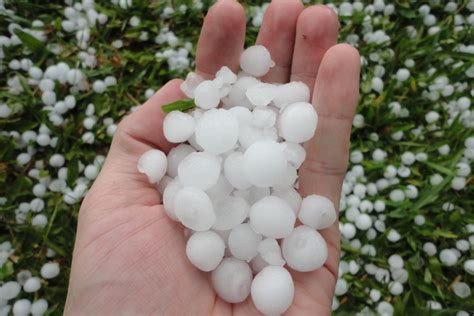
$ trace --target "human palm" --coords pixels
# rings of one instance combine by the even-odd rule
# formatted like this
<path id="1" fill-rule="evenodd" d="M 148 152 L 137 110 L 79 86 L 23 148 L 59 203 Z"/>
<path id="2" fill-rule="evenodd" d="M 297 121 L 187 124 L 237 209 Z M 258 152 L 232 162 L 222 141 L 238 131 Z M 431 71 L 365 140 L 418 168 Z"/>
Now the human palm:
<path id="1" fill-rule="evenodd" d="M 166 216 L 157 191 L 136 168 L 138 158 L 149 149 L 158 148 L 166 152 L 172 147 L 163 137 L 162 124 L 164 115 L 159 107 L 184 97 L 180 89 L 180 79 L 168 83 L 137 111 L 123 120 L 116 133 L 103 169 L 83 202 L 80 212 L 65 314 L 76 315 L 210 315 L 251 315 L 258 314 L 250 298 L 239 304 L 228 304 L 217 296 L 209 280 L 209 275 L 199 271 L 188 262 L 185 253 L 185 239 L 182 226 Z M 303 196 L 314 193 L 327 196 L 338 206 L 341 187 L 347 165 L 350 130 L 358 96 L 359 56 L 355 49 L 347 45 L 335 45 L 339 27 L 336 15 L 329 8 L 322 6 L 303 7 L 300 1 L 274 0 L 267 10 L 257 41 L 268 48 L 276 64 L 262 80 L 270 82 L 304 81 L 313 91 L 312 102 L 318 111 L 319 121 L 315 138 L 306 144 L 307 158 L 300 171 L 299 189 Z M 237 72 L 241 52 L 244 44 L 246 19 L 243 8 L 234 0 L 220 0 L 210 9 L 203 26 L 197 50 L 196 73 L 209 79 L 224 64 Z M 295 285 L 295 300 L 286 315 L 326 315 L 330 313 L 339 259 L 339 241 L 338 222 L 321 232 L 328 244 L 329 255 L 324 267 L 310 273 L 300 273 L 291 270 Z"/>

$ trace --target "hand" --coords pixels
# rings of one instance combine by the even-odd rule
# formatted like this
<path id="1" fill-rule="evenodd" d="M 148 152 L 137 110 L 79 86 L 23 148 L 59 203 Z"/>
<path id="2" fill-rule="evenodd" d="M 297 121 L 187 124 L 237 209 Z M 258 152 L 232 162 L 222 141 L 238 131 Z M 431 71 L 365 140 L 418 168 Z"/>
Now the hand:
<path id="1" fill-rule="evenodd" d="M 185 240 L 182 225 L 167 219 L 156 190 L 137 169 L 137 162 L 142 153 L 155 147 L 167 152 L 171 147 L 162 134 L 163 113 L 159 110 L 162 105 L 185 97 L 180 90 L 180 79 L 168 83 L 136 112 L 127 117 L 119 126 L 103 169 L 83 202 L 80 212 L 65 314 L 74 315 L 155 315 L 253 315 L 258 313 L 249 297 L 245 302 L 232 306 L 218 298 L 209 281 L 209 274 L 200 272 L 189 263 L 185 254 Z M 339 24 L 333 10 L 323 6 L 303 7 L 300 1 L 276 0 L 268 8 L 257 41 L 268 48 L 276 65 L 263 79 L 270 82 L 302 81 L 312 88 L 313 94 L 312 102 L 317 109 L 319 120 L 315 138 L 307 144 L 307 159 L 300 171 L 300 191 L 303 196 L 314 193 L 328 196 L 338 207 L 341 187 L 347 166 L 350 132 L 358 96 L 360 59 L 357 50 L 346 44 L 336 45 Z M 238 72 L 239 57 L 244 45 L 246 19 L 243 8 L 234 0 L 220 0 L 210 10 L 205 20 L 198 44 L 196 73 L 210 79 L 223 64 Z M 296 286 L 294 301 L 287 315 L 329 315 L 338 271 L 339 251 L 339 239 L 338 222 L 321 232 L 328 243 L 329 257 L 324 267 L 310 273 L 291 272 Z"/>

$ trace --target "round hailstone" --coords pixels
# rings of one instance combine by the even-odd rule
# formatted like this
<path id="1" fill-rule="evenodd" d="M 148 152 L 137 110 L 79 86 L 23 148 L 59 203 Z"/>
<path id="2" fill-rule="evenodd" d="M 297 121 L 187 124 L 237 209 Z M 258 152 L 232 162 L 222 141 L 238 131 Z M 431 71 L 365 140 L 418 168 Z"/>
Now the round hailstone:
<path id="1" fill-rule="evenodd" d="M 58 276 L 60 272 L 60 268 L 58 263 L 56 262 L 48 262 L 43 265 L 40 271 L 41 276 L 46 279 L 50 279 L 54 278 Z"/>
<path id="2" fill-rule="evenodd" d="M 285 107 L 279 118 L 279 123 L 278 121 L 280 135 L 287 141 L 298 143 L 302 143 L 311 139 L 315 133 L 318 121 L 318 117 L 314 108 L 310 103 L 304 102 L 298 102 Z"/>
<path id="3" fill-rule="evenodd" d="M 276 239 L 270 238 L 266 238 L 260 242 L 257 249 L 260 256 L 265 262 L 271 265 L 282 266 L 286 263 L 282 257 L 281 249 Z"/>
<path id="4" fill-rule="evenodd" d="M 31 306 L 31 311 L 30 309 L 31 314 L 35 316 L 39 316 L 45 314 L 48 308 L 48 302 L 44 299 L 40 299 L 35 301 L 34 301 L 32 305 Z"/>
<path id="5" fill-rule="evenodd" d="M 269 69 L 275 65 L 267 48 L 261 45 L 257 45 L 246 48 L 240 57 L 240 66 L 244 72 L 256 77 L 260 77 L 266 74 L 269 70 Z"/>
<path id="6" fill-rule="evenodd" d="M 245 176 L 243 171 L 243 167 L 244 155 L 239 152 L 234 152 L 227 157 L 224 163 L 224 174 L 227 179 L 231 184 L 234 188 L 241 190 L 249 188 L 252 185 L 247 180 Z"/>
<path id="7" fill-rule="evenodd" d="M 367 230 L 372 227 L 372 221 L 371 217 L 367 214 L 361 214 L 356 218 L 356 222 L 355 223 L 357 228 L 364 231 Z"/>
<path id="8" fill-rule="evenodd" d="M 282 189 L 284 190 L 276 189 L 273 191 L 272 195 L 276 196 L 286 201 L 291 208 L 297 217 L 299 211 L 301 207 L 302 199 L 300 194 L 293 188 L 289 188 L 287 189 Z"/>
<path id="9" fill-rule="evenodd" d="M 470 286 L 466 283 L 462 282 L 456 282 L 452 287 L 455 294 L 459 297 L 464 299 L 470 296 L 471 294 L 471 290 Z"/>
<path id="10" fill-rule="evenodd" d="M 20 299 L 15 302 L 13 306 L 13 315 L 17 316 L 29 315 L 31 310 L 31 302 L 27 299 Z"/>
<path id="11" fill-rule="evenodd" d="M 237 80 L 237 75 L 232 72 L 227 66 L 222 66 L 218 72 L 217 70 L 215 77 L 220 79 L 221 81 L 222 79 L 223 84 L 234 84 Z"/>
<path id="12" fill-rule="evenodd" d="M 9 300 L 14 298 L 17 297 L 21 290 L 21 287 L 19 283 L 14 281 L 10 281 L 5 283 L 0 287 L 0 299 L 5 300 Z"/>
<path id="13" fill-rule="evenodd" d="M 24 291 L 27 293 L 32 293 L 38 291 L 41 287 L 41 279 L 37 277 L 32 277 L 28 279 L 23 286 Z"/>
<path id="14" fill-rule="evenodd" d="M 334 205 L 329 199 L 323 196 L 314 194 L 306 197 L 302 200 L 301 207 L 298 217 L 302 223 L 313 228 L 318 230 L 326 228 L 332 225 L 336 221 L 337 215 Z"/>
<path id="15" fill-rule="evenodd" d="M 259 255 L 258 255 L 252 259 L 250 263 L 251 268 L 254 274 L 258 274 L 262 269 L 270 265 Z"/>
<path id="16" fill-rule="evenodd" d="M 219 264 L 224 256 L 225 245 L 221 237 L 213 231 L 206 231 L 204 232 L 195 232 L 189 239 L 186 246 L 186 254 L 189 260 L 194 266 L 203 271 L 208 272 L 214 270 Z"/>
<path id="17" fill-rule="evenodd" d="M 212 284 L 218 296 L 227 302 L 232 303 L 237 303 L 242 302 L 247 298 L 250 293 L 250 288 L 252 281 L 252 272 L 249 266 L 246 262 L 233 258 L 224 258 L 220 264 L 212 273 Z"/>
<path id="18" fill-rule="evenodd" d="M 213 109 L 205 112 L 199 121 L 196 127 L 196 140 L 198 144 L 204 148 L 204 150 L 214 154 L 220 154 L 231 150 L 237 142 L 239 135 L 239 125 L 238 121 L 228 110 L 222 109 Z"/>
<path id="19" fill-rule="evenodd" d="M 182 91 L 186 96 L 190 98 L 194 98 L 194 92 L 196 88 L 200 83 L 204 81 L 202 77 L 197 74 L 193 72 L 189 72 L 191 73 L 188 73 L 185 80 L 181 83 L 180 87 Z"/>
<path id="20" fill-rule="evenodd" d="M 137 168 L 140 173 L 146 174 L 150 183 L 156 183 L 160 181 L 165 174 L 167 169 L 167 160 L 166 156 L 162 151 L 155 149 L 148 151 L 141 155 L 138 162 Z"/>
<path id="21" fill-rule="evenodd" d="M 276 91 L 275 96 L 273 100 L 274 105 L 279 108 L 283 108 L 288 105 L 299 102 L 310 102 L 310 90 L 306 84 L 302 82 L 296 81 L 294 82 L 290 82 L 276 87 Z"/>
<path id="22" fill-rule="evenodd" d="M 284 239 L 282 245 L 282 250 L 283 256 L 289 267 L 297 271 L 304 272 L 314 271 L 324 265 L 328 255 L 328 251 L 326 243 L 322 236 L 312 228 L 308 226 L 303 225 L 294 229 L 290 236 Z"/>
<path id="23" fill-rule="evenodd" d="M 206 152 L 194 152 L 185 157 L 178 167 L 178 177 L 183 186 L 191 186 L 205 190 L 209 189 L 217 183 L 220 173 L 220 162 L 216 156 Z"/>
<path id="24" fill-rule="evenodd" d="M 199 189 L 192 187 L 184 187 L 177 192 L 174 198 L 174 209 L 176 216 L 183 225 L 195 231 L 205 231 L 210 229 L 216 220 L 216 216 L 214 212 L 213 206 L 211 201 L 205 192 Z"/>
<path id="25" fill-rule="evenodd" d="M 174 199 L 177 192 L 183 187 L 177 178 L 175 178 L 168 184 L 164 190 L 163 197 L 163 203 L 164 209 L 169 218 L 175 221 L 177 221 L 178 220 L 176 216 L 175 211 Z"/>
<path id="26" fill-rule="evenodd" d="M 245 223 L 246 224 L 241 224 L 234 228 L 229 235 L 228 244 L 231 254 L 235 257 L 242 260 L 249 261 L 256 256 L 258 252 L 257 249 L 259 244 L 262 239 L 262 236 L 253 231 L 249 224 Z"/>
<path id="27" fill-rule="evenodd" d="M 262 129 L 252 125 L 244 125 L 239 127 L 239 142 L 242 148 L 246 149 L 256 142 L 260 141 L 268 138 L 266 138 Z"/>
<path id="28" fill-rule="evenodd" d="M 246 92 L 248 88 L 255 85 L 259 83 L 259 80 L 253 77 L 244 76 L 240 77 L 232 87 L 229 93 L 228 98 L 231 105 L 236 106 L 243 106 L 249 108 L 254 108 L 254 105 L 247 99 Z"/>
<path id="29" fill-rule="evenodd" d="M 254 231 L 267 237 L 276 238 L 285 238 L 291 234 L 295 223 L 296 217 L 290 206 L 281 198 L 274 196 L 266 196 L 251 206 L 249 215 L 250 219 L 250 224 Z"/>
<path id="30" fill-rule="evenodd" d="M 278 266 L 268 266 L 256 275 L 251 285 L 251 297 L 257 309 L 265 315 L 279 315 L 284 313 L 289 308 L 293 301 L 294 293 L 294 284 L 291 275 L 285 268 Z"/>
<path id="31" fill-rule="evenodd" d="M 203 109 L 211 109 L 216 107 L 219 105 L 221 96 L 220 95 L 220 86 L 219 82 L 210 80 L 205 80 L 196 87 L 194 91 L 194 98 L 195 104 L 199 107 Z"/>
<path id="32" fill-rule="evenodd" d="M 248 88 L 246 92 L 246 95 L 249 101 L 255 106 L 267 106 L 274 98 L 276 94 L 276 87 L 271 84 L 261 82 Z"/>
<path id="33" fill-rule="evenodd" d="M 229 196 L 215 202 L 214 207 L 215 212 L 216 216 L 216 221 L 212 227 L 213 229 L 220 230 L 229 230 L 234 228 L 241 224 L 245 220 L 248 215 L 250 207 L 247 202 L 247 201 L 240 197 Z"/>
<path id="34" fill-rule="evenodd" d="M 304 148 L 304 147 L 297 143 L 287 142 L 283 142 L 282 144 L 284 147 L 284 151 L 287 158 L 289 164 L 293 167 L 297 169 L 299 169 L 306 157 L 306 152 Z"/>
<path id="35" fill-rule="evenodd" d="M 172 148 L 168 154 L 167 158 L 168 160 L 167 170 L 167 174 L 171 177 L 175 178 L 178 174 L 178 167 L 182 160 L 190 154 L 196 151 L 193 147 L 187 144 L 180 144 L 176 147 Z"/>
<path id="36" fill-rule="evenodd" d="M 195 127 L 195 122 L 194 118 L 190 115 L 186 113 L 179 111 L 172 111 L 166 115 L 163 124 L 163 129 L 164 135 L 167 140 L 172 143 L 178 143 L 185 142 L 194 133 Z"/>
<path id="37" fill-rule="evenodd" d="M 218 180 L 214 186 L 207 190 L 206 191 L 206 192 L 211 199 L 211 200 L 216 201 L 222 199 L 223 199 L 229 196 L 233 190 L 233 187 L 225 177 L 222 173 L 218 179 Z"/>
<path id="38" fill-rule="evenodd" d="M 290 188 L 294 185 L 298 177 L 297 170 L 293 167 L 288 164 L 283 175 L 280 177 L 280 181 L 277 182 L 279 183 L 274 184 L 273 188 L 279 190 L 277 189 L 282 190 Z"/>
<path id="39" fill-rule="evenodd" d="M 270 128 L 274 126 L 276 121 L 276 113 L 271 109 L 263 107 L 258 107 L 253 110 L 252 115 L 252 125 L 259 128 Z"/>
<path id="40" fill-rule="evenodd" d="M 281 145 L 274 141 L 267 140 L 263 140 L 254 143 L 245 151 L 243 165 L 244 175 L 250 183 L 258 187 L 269 187 L 277 184 L 285 173 L 287 168 L 287 161 Z"/>
<path id="41" fill-rule="evenodd" d="M 229 109 L 229 112 L 237 119 L 239 123 L 239 127 L 244 125 L 248 125 L 251 123 L 252 119 L 252 112 L 246 107 L 240 106 L 236 106 Z"/>

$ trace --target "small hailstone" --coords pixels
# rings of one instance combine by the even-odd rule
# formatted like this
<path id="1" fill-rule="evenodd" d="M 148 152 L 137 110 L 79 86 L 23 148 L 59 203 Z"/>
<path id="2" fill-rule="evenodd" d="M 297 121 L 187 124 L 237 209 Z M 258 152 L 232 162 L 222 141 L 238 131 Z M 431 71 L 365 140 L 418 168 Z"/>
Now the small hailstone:
<path id="1" fill-rule="evenodd" d="M 92 86 L 92 87 L 94 91 L 95 92 L 100 94 L 106 91 L 107 86 L 104 81 L 100 80 L 95 80 Z"/>
<path id="2" fill-rule="evenodd" d="M 442 180 L 443 182 L 443 177 L 439 174 L 435 174 L 430 177 L 430 182 L 432 186 L 436 186 L 440 184 L 441 184 Z"/>
<path id="3" fill-rule="evenodd" d="M 442 155 L 446 155 L 449 154 L 450 150 L 450 149 L 449 145 L 446 144 L 438 148 L 438 152 Z"/>
<path id="4" fill-rule="evenodd" d="M 403 290 L 403 285 L 399 282 L 391 282 L 388 287 L 389 287 L 390 293 L 393 295 L 397 295 L 395 296 L 402 294 L 404 289 Z"/>
<path id="5" fill-rule="evenodd" d="M 11 281 L 4 283 L 0 288 L 0 299 L 6 300 L 10 300 L 16 297 L 17 297 L 21 290 L 21 287 L 19 283 L 15 281 Z"/>
<path id="6" fill-rule="evenodd" d="M 11 115 L 12 111 L 10 107 L 6 104 L 0 104 L 0 118 L 7 118 Z"/>
<path id="7" fill-rule="evenodd" d="M 451 186 L 453 189 L 458 191 L 464 189 L 466 185 L 466 179 L 462 177 L 454 177 L 451 182 Z"/>
<path id="8" fill-rule="evenodd" d="M 41 229 L 47 226 L 48 220 L 46 216 L 42 214 L 38 214 L 32 218 L 32 226 L 37 228 Z"/>
<path id="9" fill-rule="evenodd" d="M 26 293 L 32 293 L 38 291 L 41 287 L 41 282 L 40 278 L 36 277 L 32 277 L 28 279 L 23 286 L 23 288 Z"/>
<path id="10" fill-rule="evenodd" d="M 40 198 L 45 196 L 46 192 L 46 186 L 41 183 L 39 183 L 33 186 L 33 193 L 36 197 L 40 197 Z"/>
<path id="11" fill-rule="evenodd" d="M 426 242 L 423 246 L 423 251 L 429 256 L 433 256 L 437 253 L 437 249 L 435 245 L 436 244 L 434 244 L 430 242 Z"/>
<path id="12" fill-rule="evenodd" d="M 192 187 L 186 187 L 179 189 L 175 195 L 173 203 L 174 211 L 176 216 L 183 225 L 195 231 L 205 231 L 210 229 L 214 223 L 216 219 L 212 202 L 206 193 L 199 189 Z"/>
<path id="13" fill-rule="evenodd" d="M 288 204 L 283 200 L 275 196 L 267 196 L 252 205 L 249 212 L 250 224 L 254 231 L 267 237 L 276 238 L 284 238 L 290 235 L 293 229 L 296 219 L 295 215 Z"/>
<path id="14" fill-rule="evenodd" d="M 325 262 L 328 255 L 328 251 L 326 243 L 323 237 L 316 231 L 313 228 L 303 225 L 294 229 L 292 233 L 282 241 L 282 250 L 283 256 L 289 267 L 297 271 L 306 272 L 315 270 L 321 267 Z"/>
<path id="15" fill-rule="evenodd" d="M 195 122 L 194 118 L 190 115 L 186 113 L 179 111 L 172 111 L 166 115 L 163 124 L 163 130 L 165 137 L 169 142 L 174 143 L 180 143 L 185 141 L 194 133 L 195 129 Z"/>
<path id="16" fill-rule="evenodd" d="M 342 225 L 341 229 L 341 233 L 345 238 L 350 240 L 351 239 L 354 237 L 357 231 L 355 226 L 351 223 L 346 223 Z"/>
<path id="17" fill-rule="evenodd" d="M 216 216 L 216 220 L 212 228 L 218 230 L 228 230 L 233 228 L 244 222 L 248 215 L 250 208 L 246 200 L 240 197 L 228 196 L 229 197 L 222 198 L 214 203 L 214 208 Z"/>
<path id="18" fill-rule="evenodd" d="M 392 316 L 394 313 L 394 308 L 390 303 L 385 301 L 381 301 L 377 306 L 377 312 L 382 316 Z"/>
<path id="19" fill-rule="evenodd" d="M 396 77 L 398 81 L 402 81 L 402 82 L 407 80 L 408 79 L 410 75 L 410 71 L 409 70 L 405 68 L 402 68 L 398 70 L 396 74 Z"/>
<path id="20" fill-rule="evenodd" d="M 440 114 L 438 112 L 434 111 L 430 111 L 425 115 L 425 119 L 428 124 L 431 124 L 439 120 L 440 116 Z"/>
<path id="21" fill-rule="evenodd" d="M 95 140 L 95 135 L 91 132 L 87 132 L 83 134 L 81 138 L 84 143 L 89 144 L 93 144 Z"/>
<path id="22" fill-rule="evenodd" d="M 139 159 L 137 167 L 139 172 L 146 174 L 150 183 L 155 183 L 159 182 L 166 172 L 167 168 L 167 160 L 166 156 L 162 151 L 155 149 L 148 151 L 141 155 L 140 159 Z"/>
<path id="23" fill-rule="evenodd" d="M 356 220 L 355 224 L 358 229 L 363 230 L 368 230 L 371 226 L 372 228 L 372 221 L 371 217 L 367 214 L 360 214 L 356 219 Z"/>
<path id="24" fill-rule="evenodd" d="M 388 234 L 387 237 L 387 239 L 391 242 L 396 242 L 400 240 L 401 238 L 400 234 L 395 229 L 391 229 Z"/>
<path id="25" fill-rule="evenodd" d="M 451 249 L 444 249 L 440 251 L 439 257 L 440 261 L 445 265 L 448 266 L 452 266 L 456 264 L 458 260 L 458 259 L 455 252 Z"/>
<path id="26" fill-rule="evenodd" d="M 470 175 L 471 173 L 471 168 L 469 164 L 463 162 L 459 162 L 461 163 L 456 164 L 457 169 L 456 172 L 459 177 L 466 177 Z"/>
<path id="27" fill-rule="evenodd" d="M 468 273 L 472 275 L 474 275 L 474 259 L 469 259 L 464 262 L 464 270 Z"/>
<path id="28" fill-rule="evenodd" d="M 260 77 L 266 74 L 269 70 L 269 69 L 275 65 L 274 61 L 271 58 L 269 51 L 264 46 L 260 45 L 257 45 L 246 48 L 240 57 L 240 66 L 242 70 L 249 74 L 256 77 Z"/>
<path id="29" fill-rule="evenodd" d="M 250 293 L 250 289 L 252 281 L 252 272 L 248 264 L 244 261 L 233 258 L 224 258 L 220 264 L 212 273 L 212 284 L 218 296 L 227 302 L 232 303 L 237 303 L 242 302 L 247 298 Z"/>
<path id="30" fill-rule="evenodd" d="M 99 170 L 99 168 L 95 165 L 90 164 L 92 165 L 87 165 L 84 170 L 84 175 L 87 179 L 91 180 L 95 180 L 96 176 L 97 177 Z M 157 182 L 159 181 L 158 179 Z M 155 165 L 154 167 L 156 167 Z"/>
<path id="31" fill-rule="evenodd" d="M 18 164 L 22 166 L 27 164 L 31 159 L 31 155 L 27 153 L 21 153 L 17 156 L 16 160 Z"/>
<path id="32" fill-rule="evenodd" d="M 238 120 L 228 111 L 224 109 L 211 109 L 213 110 L 206 111 L 199 120 L 195 130 L 197 143 L 206 151 L 215 154 L 220 154 L 231 150 L 237 142 L 239 134 L 239 127 Z M 215 136 L 219 134 L 219 138 Z"/>
<path id="33" fill-rule="evenodd" d="M 465 252 L 469 250 L 470 249 L 470 245 L 468 241 L 464 239 L 460 239 L 456 241 L 456 248 L 460 251 Z"/>
<path id="34" fill-rule="evenodd" d="M 36 141 L 40 146 L 44 147 L 49 145 L 51 140 L 50 136 L 47 134 L 39 134 L 37 138 L 36 137 Z"/>
<path id="35" fill-rule="evenodd" d="M 416 225 L 421 226 L 425 224 L 426 220 L 424 216 L 422 215 L 417 215 L 416 217 L 415 215 L 414 221 Z"/>
<path id="36" fill-rule="evenodd" d="M 267 263 L 271 265 L 283 266 L 285 263 L 284 259 L 283 259 L 280 246 L 276 240 L 272 238 L 266 238 L 259 243 L 258 248 L 258 252 L 261 258 Z"/>
<path id="37" fill-rule="evenodd" d="M 373 77 L 371 81 L 371 86 L 372 90 L 373 90 L 380 94 L 383 90 L 384 88 L 384 84 L 381 78 L 377 77 Z"/>
<path id="38" fill-rule="evenodd" d="M 324 229 L 329 227 L 336 221 L 337 215 L 334 205 L 331 200 L 326 197 L 319 195 L 313 194 L 303 198 L 298 216 L 298 217 L 303 224 L 318 230 Z"/>
<path id="39" fill-rule="evenodd" d="M 210 80 L 205 80 L 200 83 L 194 90 L 194 98 L 196 106 L 203 109 L 209 109 L 217 107 L 219 105 L 221 96 L 220 95 L 219 86 L 218 82 Z"/>
<path id="40" fill-rule="evenodd" d="M 276 87 L 276 92 L 272 102 L 275 106 L 281 109 L 288 105 L 295 103 L 302 102 L 310 102 L 310 90 L 306 84 L 302 82 L 296 81 L 294 82 L 290 82 Z"/>
<path id="41" fill-rule="evenodd" d="M 308 141 L 313 137 L 317 127 L 318 117 L 314 108 L 310 103 L 304 102 L 299 102 L 287 106 L 280 115 L 278 124 L 280 135 L 287 141 L 298 143 L 302 143 Z"/>
<path id="42" fill-rule="evenodd" d="M 470 296 L 471 294 L 471 289 L 469 285 L 467 283 L 463 282 L 456 282 L 452 287 L 454 292 L 458 297 L 462 298 L 466 298 Z"/>
<path id="43" fill-rule="evenodd" d="M 13 315 L 23 316 L 24 315 L 29 315 L 31 310 L 31 302 L 27 299 L 20 299 L 15 302 L 13 306 Z"/>
<path id="44" fill-rule="evenodd" d="M 212 231 L 206 231 L 204 232 L 196 232 L 188 239 L 186 246 L 186 253 L 187 257 L 192 264 L 200 270 L 208 272 L 214 270 L 219 264 L 224 256 L 225 244 L 219 235 Z"/>
<path id="45" fill-rule="evenodd" d="M 167 169 L 167 174 L 172 177 L 176 177 L 178 174 L 178 167 L 181 162 L 185 158 L 190 154 L 196 151 L 192 146 L 185 144 L 180 144 L 176 147 L 172 148 L 168 154 L 167 158 L 168 162 Z"/>
<path id="46" fill-rule="evenodd" d="M 40 316 L 46 313 L 46 312 L 48 308 L 48 302 L 44 299 L 39 299 L 35 301 L 34 301 L 32 305 L 31 304 L 31 309 L 30 311 L 33 316 Z"/>
<path id="47" fill-rule="evenodd" d="M 340 296 L 346 294 L 348 289 L 348 285 L 346 280 L 344 279 L 338 279 L 335 286 L 335 294 L 336 296 Z"/>
<path id="48" fill-rule="evenodd" d="M 193 186 L 205 190 L 209 189 L 216 184 L 220 174 L 221 164 L 217 157 L 207 152 L 193 152 L 184 158 L 178 167 L 178 175 L 179 179 L 184 186 Z"/>
<path id="49" fill-rule="evenodd" d="M 55 154 L 50 157 L 49 164 L 53 167 L 61 167 L 64 165 L 65 161 L 65 159 L 63 155 L 59 154 Z"/>
<path id="50" fill-rule="evenodd" d="M 365 125 L 365 119 L 363 115 L 359 113 L 360 114 L 356 114 L 353 119 L 353 123 L 352 123 L 355 128 L 363 128 Z"/>
<path id="51" fill-rule="evenodd" d="M 252 185 L 247 180 L 245 176 L 243 171 L 244 155 L 239 152 L 234 152 L 225 159 L 224 166 L 224 173 L 227 180 L 231 183 L 233 187 L 240 190 L 249 188 Z"/>
<path id="52" fill-rule="evenodd" d="M 251 285 L 251 294 L 253 302 L 259 311 L 266 315 L 279 315 L 284 313 L 289 308 L 293 301 L 294 293 L 294 285 L 293 280 L 289 272 L 285 268 L 277 266 L 269 266 L 266 267 L 256 275 Z"/>
<path id="53" fill-rule="evenodd" d="M 262 239 L 262 236 L 254 231 L 249 224 L 245 223 L 237 226 L 232 230 L 229 236 L 228 243 L 229 249 L 232 255 L 238 259 L 244 260 L 248 262 L 255 257 L 258 253 L 257 249 L 259 244 Z"/>
<path id="54" fill-rule="evenodd" d="M 394 202 L 402 202 L 405 198 L 405 192 L 400 189 L 394 189 L 396 190 L 392 190 L 389 195 L 390 199 Z"/>
<path id="55" fill-rule="evenodd" d="M 398 269 L 402 269 L 404 265 L 404 261 L 402 257 L 401 256 L 397 254 L 393 254 L 388 258 L 388 262 L 391 268 Z"/>
<path id="56" fill-rule="evenodd" d="M 281 179 L 282 175 L 284 175 L 287 168 L 287 163 L 283 147 L 275 141 L 259 141 L 252 144 L 245 152 L 243 162 L 243 168 L 244 174 L 248 181 L 252 184 L 259 187 L 268 187 L 277 184 Z"/>
<path id="57" fill-rule="evenodd" d="M 54 278 L 58 276 L 60 272 L 59 264 L 56 262 L 47 262 L 49 263 L 45 263 L 41 268 L 40 272 L 42 277 L 46 279 L 50 279 Z"/>

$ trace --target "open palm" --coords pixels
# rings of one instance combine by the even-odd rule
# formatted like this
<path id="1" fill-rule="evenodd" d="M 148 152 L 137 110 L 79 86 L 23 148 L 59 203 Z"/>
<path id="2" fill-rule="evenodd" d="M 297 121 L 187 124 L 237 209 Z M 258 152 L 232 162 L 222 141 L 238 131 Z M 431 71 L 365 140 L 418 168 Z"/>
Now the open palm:
<path id="1" fill-rule="evenodd" d="M 167 84 L 137 111 L 123 120 L 116 133 L 108 157 L 101 173 L 83 202 L 80 213 L 65 314 L 104 315 L 228 315 L 232 314 L 247 315 L 258 314 L 250 298 L 239 304 L 229 304 L 218 298 L 209 281 L 209 274 L 200 272 L 189 263 L 185 254 L 185 238 L 181 225 L 168 219 L 156 190 L 136 168 L 138 158 L 149 149 L 158 148 L 166 152 L 172 147 L 163 137 L 162 126 L 164 114 L 160 109 L 162 105 L 184 97 L 180 89 L 181 80 L 173 80 Z M 318 111 L 319 119 L 315 139 L 307 143 L 307 158 L 300 171 L 300 191 L 303 196 L 314 193 L 327 196 L 338 206 L 341 187 L 347 165 L 351 125 L 358 97 L 359 57 L 356 49 L 344 44 L 336 45 L 338 30 L 337 17 L 331 9 L 323 6 L 313 6 L 305 9 L 300 1 L 274 0 L 267 10 L 257 41 L 268 48 L 276 65 L 262 80 L 271 82 L 303 81 L 313 90 L 312 102 Z M 224 64 L 237 72 L 241 52 L 244 44 L 246 19 L 243 8 L 234 0 L 220 0 L 210 9 L 203 26 L 197 50 L 196 72 L 206 78 L 211 78 Z M 338 222 L 331 227 L 321 232 L 328 244 L 329 258 L 323 267 L 311 273 L 299 273 L 291 270 L 296 287 L 294 301 L 286 315 L 326 315 L 330 313 L 339 259 L 339 241 Z"/>

